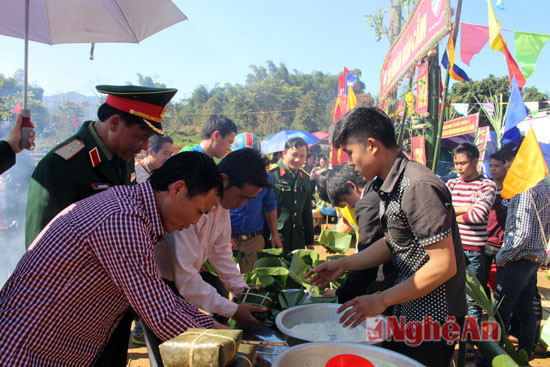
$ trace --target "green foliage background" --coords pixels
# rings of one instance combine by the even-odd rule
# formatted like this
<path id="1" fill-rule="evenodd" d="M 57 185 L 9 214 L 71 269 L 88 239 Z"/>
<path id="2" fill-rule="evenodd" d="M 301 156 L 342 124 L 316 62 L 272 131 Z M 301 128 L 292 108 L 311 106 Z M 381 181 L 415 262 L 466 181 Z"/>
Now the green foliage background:
<path id="1" fill-rule="evenodd" d="M 174 139 L 176 147 L 195 143 L 200 140 L 200 131 L 206 117 L 212 113 L 222 113 L 233 119 L 241 131 L 250 131 L 263 138 L 281 130 L 290 129 L 302 129 L 312 132 L 322 130 L 326 131 L 331 123 L 338 85 L 338 73 L 331 74 L 318 71 L 307 74 L 294 70 L 290 72 L 285 64 L 267 61 L 265 66 L 250 65 L 251 70 L 243 84 L 233 84 L 217 85 L 210 89 L 203 85 L 197 86 L 189 98 L 176 99 L 168 106 L 165 116 L 164 124 L 166 132 Z M 73 116 L 82 123 L 89 102 L 80 103 L 70 100 L 66 100 L 52 111 L 43 104 L 44 90 L 39 86 L 32 84 L 29 88 L 29 104 L 38 135 L 37 147 L 49 148 L 72 135 L 77 130 L 73 124 Z M 485 79 L 468 83 L 455 83 L 451 88 L 449 102 L 471 103 L 470 113 L 477 112 L 476 98 L 484 103 L 486 97 L 502 94 L 505 108 L 509 97 L 508 76 L 498 77 L 491 75 Z M 17 71 L 14 76 L 8 77 L 0 73 L 0 135 L 4 135 L 8 127 L 14 122 L 13 107 L 23 99 L 23 79 L 22 71 Z M 377 101 L 369 93 L 365 93 L 365 86 L 359 68 L 350 71 L 357 76 L 358 81 L 354 87 L 359 106 L 375 106 Z M 536 87 L 530 87 L 523 90 L 525 101 L 548 100 L 548 95 L 540 92 Z M 149 76 L 137 74 L 136 81 L 126 83 L 151 87 L 166 87 Z M 488 123 L 482 113 L 482 126 Z M 102 102 L 99 95 L 98 104 Z"/>
<path id="2" fill-rule="evenodd" d="M 265 66 L 250 65 L 251 70 L 243 84 L 233 84 L 217 85 L 210 89 L 203 85 L 197 86 L 189 98 L 178 99 L 177 95 L 167 108 L 164 118 L 165 131 L 172 137 L 177 145 L 185 145 L 197 142 L 200 138 L 200 131 L 203 123 L 207 116 L 213 113 L 222 113 L 233 119 L 241 131 L 250 131 L 263 138 L 283 129 L 302 129 L 310 131 L 327 130 L 332 120 L 333 110 L 338 88 L 338 73 L 330 74 L 318 71 L 308 74 L 294 70 L 290 72 L 284 63 L 277 65 L 272 61 L 267 61 Z M 49 111 L 42 102 L 44 90 L 37 86 L 30 86 L 30 106 L 33 120 L 36 126 L 39 139 L 43 139 L 41 145 L 52 145 L 74 134 L 73 116 L 82 123 L 87 106 L 70 100 L 64 102 L 53 111 Z M 11 112 L 18 101 L 22 101 L 23 90 L 22 71 L 10 78 L 0 74 L 0 120 L 3 125 L 13 124 L 14 116 Z M 354 87 L 360 104 L 374 106 L 374 100 L 370 94 L 364 95 L 365 84 L 360 80 L 361 72 L 358 68 L 350 71 L 357 76 L 358 81 Z M 163 83 L 157 82 L 153 78 L 138 73 L 135 81 L 126 83 L 151 87 L 166 87 Z"/>

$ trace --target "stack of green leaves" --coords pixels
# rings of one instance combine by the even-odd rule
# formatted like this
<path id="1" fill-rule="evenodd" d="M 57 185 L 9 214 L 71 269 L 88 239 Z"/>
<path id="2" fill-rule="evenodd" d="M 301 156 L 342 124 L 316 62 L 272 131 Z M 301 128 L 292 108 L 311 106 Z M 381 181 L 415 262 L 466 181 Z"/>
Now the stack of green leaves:
<path id="1" fill-rule="evenodd" d="M 319 260 L 319 254 L 313 250 L 304 249 L 296 250 L 283 256 L 282 249 L 268 249 L 258 252 L 258 257 L 253 270 L 245 275 L 246 282 L 252 287 L 259 287 L 260 291 L 252 289 L 247 291 L 247 299 L 242 294 L 236 302 L 259 305 L 257 297 L 268 297 L 275 300 L 269 307 L 264 303 L 259 306 L 269 309 L 266 315 L 254 315 L 261 321 L 266 321 L 266 325 L 271 326 L 277 314 L 287 308 L 310 303 L 337 303 L 337 297 L 322 297 L 321 290 L 316 286 L 312 286 L 304 278 L 307 272 L 324 261 Z"/>
<path id="2" fill-rule="evenodd" d="M 345 254 L 349 249 L 351 244 L 352 236 L 348 234 L 339 232 L 332 230 L 323 230 L 320 235 L 318 242 L 326 249 L 330 252 L 333 253 Z"/>

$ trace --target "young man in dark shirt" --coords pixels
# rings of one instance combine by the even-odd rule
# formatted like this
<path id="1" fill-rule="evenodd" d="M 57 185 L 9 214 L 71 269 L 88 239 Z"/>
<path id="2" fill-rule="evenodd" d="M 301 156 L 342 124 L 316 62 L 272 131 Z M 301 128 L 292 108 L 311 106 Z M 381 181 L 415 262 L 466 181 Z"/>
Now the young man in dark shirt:
<path id="1" fill-rule="evenodd" d="M 358 297 L 345 303 L 338 311 L 343 313 L 340 320 L 344 326 L 356 327 L 368 317 L 380 314 L 394 304 L 394 316 L 403 317 L 408 325 L 412 322 L 425 323 L 425 317 L 442 324 L 452 315 L 460 323 L 466 313 L 465 284 L 465 264 L 455 215 L 450 194 L 444 182 L 423 165 L 408 160 L 398 149 L 392 122 L 386 114 L 374 108 L 356 108 L 341 118 L 335 129 L 332 142 L 335 147 L 342 146 L 350 158 L 349 164 L 359 171 L 368 182 L 376 177 L 373 185 L 381 200 L 381 222 L 385 237 L 376 242 L 367 249 L 351 256 L 322 264 L 311 271 L 306 276 L 314 275 L 310 283 L 322 286 L 339 277 L 343 272 L 375 267 L 391 259 L 398 271 L 396 285 L 380 293 Z M 427 366 L 447 366 L 452 357 L 454 344 L 443 339 L 434 341 L 423 341 L 415 347 L 399 342 L 389 340 L 384 343 L 386 347 L 409 356 Z"/>
<path id="2" fill-rule="evenodd" d="M 380 223 L 379 216 L 380 197 L 373 189 L 373 181 L 365 182 L 361 174 L 349 166 L 344 164 L 329 170 L 327 175 L 322 175 L 326 181 L 324 190 L 319 190 L 320 198 L 325 201 L 330 201 L 335 207 L 343 207 L 348 206 L 354 210 L 355 220 L 357 227 L 357 252 L 364 250 L 384 236 Z M 336 291 L 339 303 L 344 303 L 356 297 L 386 289 L 392 286 L 396 278 L 396 271 L 392 264 L 389 262 L 383 265 L 384 281 L 376 283 L 379 267 L 350 272 L 345 281 Z"/>

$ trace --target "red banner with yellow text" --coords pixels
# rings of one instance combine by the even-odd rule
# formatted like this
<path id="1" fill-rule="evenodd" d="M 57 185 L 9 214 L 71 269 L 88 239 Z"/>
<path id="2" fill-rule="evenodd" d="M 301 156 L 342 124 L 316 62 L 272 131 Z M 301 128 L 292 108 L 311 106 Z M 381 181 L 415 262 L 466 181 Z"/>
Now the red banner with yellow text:
<path id="1" fill-rule="evenodd" d="M 422 115 L 428 112 L 428 70 L 429 72 L 428 62 L 424 62 L 418 67 L 417 74 L 417 87 L 416 110 L 416 114 Z"/>
<path id="2" fill-rule="evenodd" d="M 411 147 L 413 160 L 420 163 L 424 165 L 426 165 L 426 155 L 425 142 L 425 138 L 422 134 L 421 136 L 412 137 L 411 142 Z"/>
<path id="3" fill-rule="evenodd" d="M 452 120 L 444 122 L 443 127 L 442 134 L 441 138 L 443 139 L 466 134 L 475 133 L 478 128 L 479 118 L 479 113 L 474 114 Z"/>
<path id="4" fill-rule="evenodd" d="M 438 43 L 451 29 L 450 0 L 420 0 L 413 11 L 391 50 L 387 54 L 382 67 L 380 82 L 380 91 L 379 98 L 384 99 L 389 92 L 393 89 L 411 67 L 420 59 L 426 55 L 428 51 L 435 47 Z"/>

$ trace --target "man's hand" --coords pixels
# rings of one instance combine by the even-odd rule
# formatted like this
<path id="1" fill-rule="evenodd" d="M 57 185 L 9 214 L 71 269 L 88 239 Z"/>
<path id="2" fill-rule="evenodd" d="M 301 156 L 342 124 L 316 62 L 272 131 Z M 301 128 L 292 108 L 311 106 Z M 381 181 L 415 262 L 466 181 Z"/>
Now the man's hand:
<path id="1" fill-rule="evenodd" d="M 15 124 L 8 133 L 7 138 L 6 136 L 6 141 L 10 146 L 15 153 L 19 153 L 23 150 L 20 145 L 21 137 L 21 131 L 22 117 L 19 113 L 16 118 L 16 122 Z M 35 133 L 34 129 L 29 132 L 29 140 L 28 138 L 29 147 L 34 147 Z M 34 128 L 34 125 L 31 126 Z"/>
<path id="2" fill-rule="evenodd" d="M 307 273 L 304 277 L 304 280 L 312 276 L 314 277 L 308 282 L 313 285 L 318 285 L 324 288 L 328 283 L 337 279 L 345 272 L 339 260 L 326 262 L 314 268 Z"/>
<path id="3" fill-rule="evenodd" d="M 322 294 L 321 297 L 332 297 L 336 296 L 336 290 L 327 288 L 326 290 L 325 288 L 325 293 Z"/>
<path id="4" fill-rule="evenodd" d="M 234 238 L 230 238 L 230 242 L 231 248 L 232 250 L 236 250 L 237 248 L 237 246 L 233 239 Z"/>
<path id="5" fill-rule="evenodd" d="M 272 236 L 271 242 L 272 248 L 278 248 L 283 249 L 283 245 L 278 235 L 276 236 Z"/>
<path id="6" fill-rule="evenodd" d="M 370 316 L 377 316 L 386 310 L 388 306 L 384 302 L 382 293 L 375 294 L 357 297 L 343 304 L 337 311 L 338 314 L 346 310 L 339 321 L 345 327 L 355 328 L 360 324 L 365 321 L 366 318 Z"/>
<path id="7" fill-rule="evenodd" d="M 454 206 L 455 214 L 457 217 L 461 216 L 465 213 L 469 211 L 473 208 L 473 205 L 465 205 L 463 206 Z"/>
<path id="8" fill-rule="evenodd" d="M 252 312 L 265 312 L 266 310 L 264 308 L 247 304 L 239 304 L 237 310 L 233 316 L 234 319 L 241 325 L 261 325 L 260 321 L 255 318 L 252 314 Z"/>
<path id="9" fill-rule="evenodd" d="M 229 326 L 222 324 L 216 321 L 215 320 L 212 326 L 212 329 L 232 329 Z"/>

